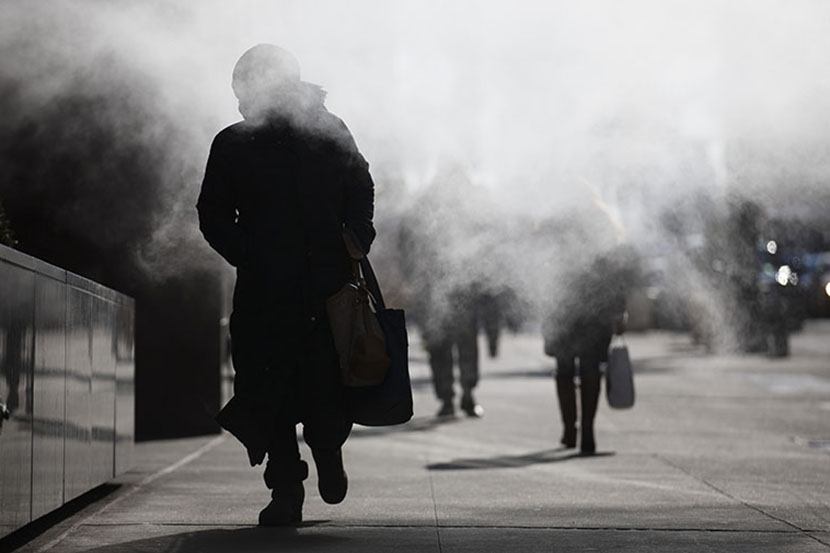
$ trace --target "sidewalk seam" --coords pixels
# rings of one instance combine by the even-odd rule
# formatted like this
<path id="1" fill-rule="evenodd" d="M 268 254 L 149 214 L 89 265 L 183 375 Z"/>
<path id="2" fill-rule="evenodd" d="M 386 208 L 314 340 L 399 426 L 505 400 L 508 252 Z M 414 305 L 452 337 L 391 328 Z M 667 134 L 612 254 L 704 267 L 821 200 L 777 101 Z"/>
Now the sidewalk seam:
<path id="1" fill-rule="evenodd" d="M 671 461 L 660 455 L 655 453 L 654 457 L 666 464 L 680 471 L 726 497 L 773 520 L 780 522 L 792 528 L 825 546 L 830 547 L 830 544 L 826 543 L 820 539 L 810 534 L 809 530 L 802 528 L 796 524 L 767 512 L 760 507 L 751 504 L 733 495 L 713 484 L 704 478 L 700 477 L 683 467 Z"/>
<path id="2" fill-rule="evenodd" d="M 581 532 L 643 532 L 666 533 L 692 533 L 747 534 L 796 535 L 804 533 L 823 533 L 816 530 L 808 530 L 804 532 L 796 530 L 781 530 L 714 528 L 704 528 L 682 527 L 670 528 L 648 527 L 625 527 L 553 526 L 511 525 L 460 524 L 445 524 L 440 528 L 453 530 L 474 529 L 568 531 Z M 136 526 L 182 527 L 201 527 L 214 528 L 219 527 L 252 528 L 256 526 L 249 523 L 199 522 L 115 522 L 113 523 L 88 523 L 83 526 L 101 528 L 119 526 L 119 527 Z M 351 524 L 334 522 L 318 523 L 314 527 L 339 528 L 376 528 L 427 529 L 434 525 L 405 524 L 363 523 Z M 297 528 L 303 528 L 301 523 Z"/>
<path id="3" fill-rule="evenodd" d="M 427 471 L 430 486 L 431 498 L 433 502 L 433 508 L 435 523 L 435 527 L 438 550 L 439 553 L 443 553 L 443 548 L 442 548 L 439 524 L 438 516 L 437 503 L 435 495 L 435 490 L 434 486 L 433 477 L 431 471 Z M 426 459 L 428 466 L 430 463 L 429 456 L 428 454 Z"/>
<path id="4" fill-rule="evenodd" d="M 106 511 L 107 509 L 123 500 L 157 479 L 163 476 L 171 473 L 200 457 L 208 451 L 221 443 L 227 438 L 227 434 L 223 433 L 191 453 L 182 458 L 178 461 L 146 477 L 123 493 L 118 495 L 94 512 L 78 521 L 72 525 L 58 536 L 43 546 L 37 549 L 37 553 L 43 553 L 50 550 L 92 519 Z"/>

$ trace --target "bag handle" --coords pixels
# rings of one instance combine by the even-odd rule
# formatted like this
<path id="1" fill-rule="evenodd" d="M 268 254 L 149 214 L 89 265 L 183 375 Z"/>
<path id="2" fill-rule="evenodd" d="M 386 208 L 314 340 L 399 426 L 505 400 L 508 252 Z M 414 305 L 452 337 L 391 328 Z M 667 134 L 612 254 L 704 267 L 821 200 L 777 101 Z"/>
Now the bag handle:
<path id="1" fill-rule="evenodd" d="M 347 227 L 344 227 L 344 240 L 347 236 L 351 240 L 353 244 L 360 252 L 362 256 L 359 260 L 359 265 L 368 289 L 377 306 L 377 309 L 382 310 L 386 308 L 382 293 L 374 271 L 366 253 L 366 250 L 354 232 Z"/>
<path id="2" fill-rule="evenodd" d="M 375 274 L 367 256 L 364 256 L 360 263 L 361 268 L 365 279 L 367 287 L 375 301 L 378 310 L 382 310 L 386 309 L 385 302 L 378 282 Z"/>

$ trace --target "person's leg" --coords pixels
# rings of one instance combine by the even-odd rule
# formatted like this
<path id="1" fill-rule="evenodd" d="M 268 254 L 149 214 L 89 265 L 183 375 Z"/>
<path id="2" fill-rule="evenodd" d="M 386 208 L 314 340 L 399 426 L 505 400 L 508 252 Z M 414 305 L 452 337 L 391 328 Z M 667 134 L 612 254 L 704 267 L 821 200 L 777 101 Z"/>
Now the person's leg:
<path id="1" fill-rule="evenodd" d="M 571 357 L 557 356 L 556 385 L 560 411 L 563 425 L 563 433 L 560 443 L 568 448 L 576 447 L 576 420 L 577 416 L 576 397 L 574 381 L 575 367 L 575 359 Z"/>
<path id="2" fill-rule="evenodd" d="M 265 526 L 277 526 L 300 522 L 302 518 L 302 506 L 304 499 L 304 490 L 302 482 L 308 477 L 308 468 L 306 463 L 301 460 L 297 441 L 295 424 L 291 422 L 285 422 L 277 425 L 273 439 L 268 449 L 268 459 L 264 475 L 265 484 L 271 490 L 272 500 L 259 514 L 259 524 Z"/>
<path id="3" fill-rule="evenodd" d="M 462 390 L 461 408 L 469 417 L 480 417 L 483 413 L 483 409 L 476 402 L 473 396 L 473 390 L 479 381 L 479 364 L 476 327 L 472 326 L 459 333 L 456 339 L 460 377 L 460 382 Z"/>
<path id="4" fill-rule="evenodd" d="M 308 465 L 300 458 L 295 425 L 300 421 L 298 408 L 302 404 L 302 380 L 299 369 L 304 367 L 304 352 L 302 347 L 275 349 L 275 335 L 289 344 L 301 344 L 302 333 L 297 326 L 278 321 L 257 310 L 235 310 L 230 320 L 231 352 L 235 372 L 234 393 L 247 399 L 256 417 L 265 422 L 273 422 L 270 439 L 266 449 L 267 461 L 263 476 L 267 487 L 271 490 L 272 500 L 260 514 L 259 523 L 266 526 L 290 524 L 301 521 L 304 496 L 303 482 L 308 476 Z"/>
<path id="5" fill-rule="evenodd" d="M 352 427 L 352 423 L 341 421 L 329 421 L 325 423 L 319 420 L 315 421 L 310 421 L 304 425 L 304 437 L 311 449 L 318 476 L 318 490 L 322 499 L 327 503 L 334 504 L 342 502 L 348 492 L 348 478 L 343 465 L 342 447 L 345 442 Z"/>
<path id="6" fill-rule="evenodd" d="M 489 295 L 482 298 L 481 318 L 487 341 L 487 346 L 489 357 L 493 358 L 497 357 L 498 353 L 499 340 L 501 327 L 501 315 L 498 297 Z"/>
<path id="7" fill-rule="evenodd" d="M 318 476 L 318 490 L 322 498 L 326 503 L 333 504 L 339 503 L 345 498 L 348 487 L 348 478 L 343 465 L 342 448 L 347 439 L 352 427 L 352 423 L 348 421 L 343 413 L 335 413 L 330 411 L 319 416 L 310 416 L 305 419 L 303 427 L 304 439 L 311 449 Z"/>
<path id="8" fill-rule="evenodd" d="M 321 316 L 313 331 L 307 358 L 309 363 L 305 388 L 306 405 L 302 417 L 304 439 L 311 449 L 318 476 L 318 491 L 325 502 L 332 504 L 340 503 L 346 496 L 348 485 L 348 479 L 343 466 L 342 447 L 350 433 L 352 426 L 345 408 L 337 354 L 325 316 Z"/>
<path id="9" fill-rule="evenodd" d="M 580 394 L 582 414 L 580 450 L 586 454 L 593 454 L 596 449 L 593 428 L 594 420 L 598 405 L 601 384 L 599 367 L 601 358 L 597 355 L 582 355 L 580 359 Z"/>
<path id="10" fill-rule="evenodd" d="M 438 413 L 438 416 L 450 416 L 454 414 L 453 399 L 454 395 L 453 384 L 453 360 L 452 343 L 447 337 L 441 337 L 441 340 L 434 340 L 427 342 L 426 347 L 433 379 L 434 390 L 437 398 L 442 401 L 442 406 Z"/>

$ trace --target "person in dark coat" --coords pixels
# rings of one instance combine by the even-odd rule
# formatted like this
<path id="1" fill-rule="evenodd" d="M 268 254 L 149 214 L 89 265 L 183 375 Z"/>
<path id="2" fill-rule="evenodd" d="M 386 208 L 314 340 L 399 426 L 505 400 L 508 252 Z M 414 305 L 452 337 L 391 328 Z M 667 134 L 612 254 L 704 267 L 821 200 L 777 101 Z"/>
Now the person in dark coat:
<path id="1" fill-rule="evenodd" d="M 487 280 L 480 269 L 488 240 L 482 237 L 493 223 L 483 215 L 486 211 L 482 190 L 473 185 L 464 166 L 451 164 L 442 169 L 431 184 L 424 190 L 401 225 L 399 239 L 400 265 L 408 287 L 412 292 L 408 307 L 410 316 L 419 326 L 432 374 L 435 393 L 441 404 L 437 417 L 455 416 L 455 382 L 454 367 L 457 362 L 461 392 L 460 407 L 469 417 L 481 417 L 484 411 L 473 395 L 479 380 L 478 334 L 483 314 L 482 300 L 486 297 L 482 283 Z"/>
<path id="2" fill-rule="evenodd" d="M 445 300 L 446 308 L 427 315 L 422 325 L 422 335 L 432 374 L 434 390 L 437 398 L 441 401 L 441 407 L 438 413 L 438 417 L 449 417 L 455 414 L 453 399 L 455 395 L 454 386 L 454 359 L 457 360 L 461 392 L 460 408 L 470 417 L 481 417 L 485 411 L 474 398 L 473 392 L 479 381 L 479 365 L 478 336 L 480 317 L 478 301 L 480 296 L 474 284 L 458 286 L 448 294 Z"/>
<path id="3" fill-rule="evenodd" d="M 481 320 L 486 339 L 488 354 L 490 358 L 497 358 L 499 351 L 499 344 L 503 327 L 514 333 L 520 329 L 524 315 L 522 311 L 523 307 L 517 294 L 512 288 L 504 286 L 499 289 L 481 294 L 480 307 Z"/>
<path id="4" fill-rule="evenodd" d="M 581 415 L 581 434 L 580 449 L 583 454 L 592 455 L 596 450 L 593 425 L 598 405 L 601 383 L 600 364 L 607 361 L 610 343 L 614 334 L 621 334 L 625 331 L 626 283 L 629 278 L 625 271 L 625 254 L 622 249 L 610 255 L 601 255 L 583 272 L 577 273 L 564 292 L 565 297 L 548 316 L 543 323 L 543 332 L 545 343 L 545 353 L 556 358 L 556 385 L 562 421 L 564 427 L 561 444 L 569 449 L 577 446 L 577 404 L 574 378 L 578 373 L 580 385 Z"/>
<path id="5" fill-rule="evenodd" d="M 300 80 L 300 66 L 290 53 L 274 45 L 260 44 L 245 52 L 234 68 L 232 84 L 244 120 L 221 131 L 213 141 L 197 206 L 202 233 L 213 248 L 237 269 L 230 326 L 235 396 L 249 404 L 268 439 L 265 484 L 272 492 L 272 500 L 259 516 L 260 525 L 280 525 L 301 522 L 307 464 L 300 458 L 295 425 L 302 422 L 305 442 L 310 446 L 318 473 L 318 490 L 326 503 L 339 503 L 346 496 L 347 484 L 341 449 L 353 426 L 343 408 L 337 356 L 325 312 L 325 299 L 338 291 L 352 275 L 349 251 L 342 235 L 347 227 L 367 251 L 374 238 L 373 215 L 374 186 L 367 165 L 344 123 L 325 109 L 323 89 Z M 252 465 L 262 462 L 264 454 L 248 449 Z"/>

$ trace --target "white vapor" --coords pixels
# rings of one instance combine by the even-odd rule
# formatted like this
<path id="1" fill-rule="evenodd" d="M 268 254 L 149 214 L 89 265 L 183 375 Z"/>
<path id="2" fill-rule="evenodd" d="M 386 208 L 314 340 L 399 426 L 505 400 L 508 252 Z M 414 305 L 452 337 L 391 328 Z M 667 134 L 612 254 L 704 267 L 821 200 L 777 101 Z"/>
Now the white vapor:
<path id="1" fill-rule="evenodd" d="M 592 213 L 632 242 L 654 240 L 663 211 L 680 208 L 698 191 L 719 200 L 735 189 L 773 211 L 803 214 L 828 213 L 830 193 L 830 4 L 821 0 L 732 0 L 531 1 L 437 0 L 204 1 L 188 4 L 166 0 L 119 2 L 55 0 L 46 4 L 17 0 L 0 5 L 3 79 L 18 83 L 25 110 L 34 115 L 55 96 L 86 85 L 75 78 L 91 59 L 110 60 L 88 85 L 115 82 L 105 93 L 116 94 L 124 67 L 129 69 L 129 86 L 152 102 L 151 116 L 139 131 L 152 143 L 161 129 L 175 128 L 175 161 L 161 170 L 166 208 L 155 214 L 158 229 L 143 255 L 153 262 L 152 250 L 183 239 L 196 241 L 193 206 L 211 135 L 239 118 L 230 86 L 231 69 L 238 56 L 254 43 L 273 42 L 293 52 L 301 63 L 304 79 L 328 89 L 328 108 L 346 121 L 374 171 L 378 189 L 378 220 L 418 210 L 414 199 L 449 165 L 462 164 L 487 200 L 481 204 L 491 219 L 515 217 L 534 224 L 572 211 L 577 206 L 601 206 Z M 500 255 L 531 259 L 538 244 L 531 239 L 496 251 Z M 394 238 L 381 236 L 380 256 L 394 248 Z"/>

